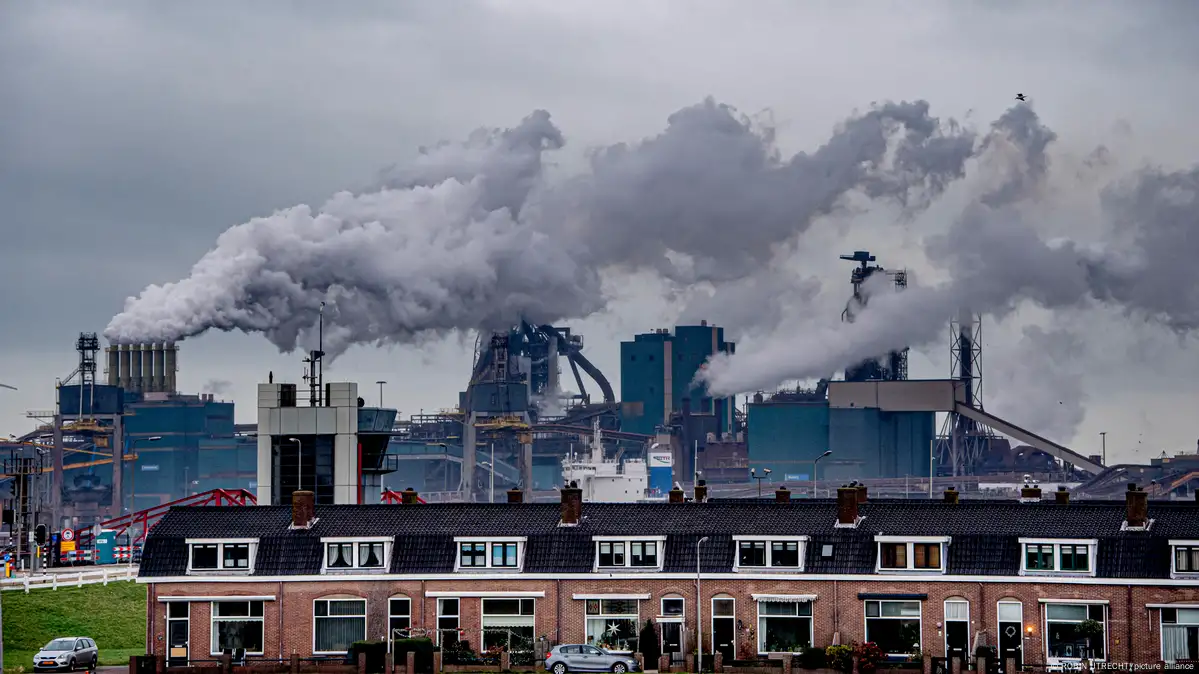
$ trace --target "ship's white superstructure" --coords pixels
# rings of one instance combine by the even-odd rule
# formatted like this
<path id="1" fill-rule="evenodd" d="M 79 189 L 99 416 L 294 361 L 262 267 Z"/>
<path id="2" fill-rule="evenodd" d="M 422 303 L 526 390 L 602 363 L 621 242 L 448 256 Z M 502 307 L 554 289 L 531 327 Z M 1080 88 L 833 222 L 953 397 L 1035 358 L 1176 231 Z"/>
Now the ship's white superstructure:
<path id="1" fill-rule="evenodd" d="M 563 484 L 575 482 L 582 491 L 582 500 L 594 502 L 632 502 L 645 500 L 648 487 L 648 470 L 644 459 L 604 459 L 601 431 L 597 418 L 593 423 L 593 434 L 585 455 L 572 453 L 563 460 Z"/>

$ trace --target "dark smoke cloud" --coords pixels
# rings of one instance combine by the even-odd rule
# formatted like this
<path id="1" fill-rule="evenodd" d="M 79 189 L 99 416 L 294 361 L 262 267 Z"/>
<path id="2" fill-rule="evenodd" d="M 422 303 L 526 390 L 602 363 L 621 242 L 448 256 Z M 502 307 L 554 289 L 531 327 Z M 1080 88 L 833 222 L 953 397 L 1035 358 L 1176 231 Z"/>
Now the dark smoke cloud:
<path id="1" fill-rule="evenodd" d="M 967 206 L 945 234 L 925 239 L 928 258 L 944 265 L 951 280 L 940 285 L 915 287 L 876 296 L 852 325 L 822 321 L 728 358 L 715 359 L 704 375 L 714 393 L 732 393 L 772 387 L 781 381 L 826 376 L 848 365 L 905 346 L 923 346 L 942 340 L 947 321 L 962 310 L 1002 317 L 1026 301 L 1048 309 L 1084 308 L 1100 303 L 1118 306 L 1132 318 L 1158 323 L 1180 332 L 1199 328 L 1199 273 L 1191 261 L 1199 250 L 1193 233 L 1199 223 L 1199 169 L 1172 173 L 1156 169 L 1142 171 L 1103 190 L 1102 203 L 1114 243 L 1092 246 L 1063 239 L 1047 240 L 1042 232 L 1048 231 L 1043 200 L 1051 172 L 1048 151 L 1056 135 L 1041 124 L 1031 108 L 1021 104 L 1000 118 L 979 146 L 978 171 L 983 190 Z M 1025 335 L 1029 339 L 1049 340 L 1045 335 Z"/>
<path id="2" fill-rule="evenodd" d="M 673 283 L 741 283 L 761 271 L 774 246 L 800 235 L 815 217 L 835 211 L 848 193 L 897 202 L 912 212 L 925 206 L 962 173 L 975 139 L 969 131 L 930 116 L 928 103 L 889 103 L 850 118 L 817 151 L 781 159 L 771 128 L 759 128 L 730 108 L 709 100 L 672 114 L 663 133 L 632 145 L 618 145 L 594 151 L 586 173 L 559 183 L 545 178 L 543 156 L 564 146 L 563 135 L 540 110 L 512 129 L 478 131 L 463 143 L 444 143 L 422 151 L 416 161 L 384 171 L 379 189 L 362 194 L 340 193 L 317 210 L 301 205 L 230 228 L 182 281 L 148 287 L 111 321 L 104 335 L 117 342 L 180 339 L 214 329 L 262 333 L 283 351 L 308 340 L 325 301 L 326 351 L 333 357 L 355 344 L 408 343 L 457 331 L 501 327 L 523 318 L 543 322 L 588 316 L 606 307 L 600 274 L 613 269 L 653 269 Z"/>

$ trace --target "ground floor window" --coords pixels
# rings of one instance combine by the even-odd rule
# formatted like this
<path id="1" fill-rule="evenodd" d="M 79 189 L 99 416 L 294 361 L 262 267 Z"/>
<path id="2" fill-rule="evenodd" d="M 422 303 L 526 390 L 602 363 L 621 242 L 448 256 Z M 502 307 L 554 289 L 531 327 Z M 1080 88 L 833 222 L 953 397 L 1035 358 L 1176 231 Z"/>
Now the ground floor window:
<path id="1" fill-rule="evenodd" d="M 866 641 L 875 643 L 885 654 L 900 655 L 916 653 L 921 649 L 921 601 L 869 600 L 865 602 L 866 626 Z"/>
<path id="2" fill-rule="evenodd" d="M 1193 608 L 1186 609 L 1164 608 L 1161 611 L 1161 625 L 1162 659 L 1167 662 L 1176 662 L 1182 660 L 1199 660 L 1199 609 Z"/>
<path id="3" fill-rule="evenodd" d="M 1105 659 L 1105 607 L 1101 605 L 1063 604 L 1046 604 L 1046 640 L 1048 657 L 1056 659 Z"/>
<path id="4" fill-rule="evenodd" d="M 586 629 L 587 643 L 608 650 L 623 652 L 636 652 L 638 627 L 638 601 L 634 599 L 587 599 L 586 604 Z"/>
<path id="5" fill-rule="evenodd" d="M 403 597 L 389 598 L 389 613 L 388 617 L 389 637 L 392 640 L 408 637 L 408 631 L 411 627 L 411 599 Z"/>
<path id="6" fill-rule="evenodd" d="M 444 647 L 456 643 L 459 639 L 459 611 L 460 601 L 456 598 L 440 598 L 438 602 L 438 621 L 437 625 L 438 637 L 438 643 Z"/>
<path id="7" fill-rule="evenodd" d="M 315 601 L 314 612 L 314 645 L 313 649 L 315 653 L 346 653 L 353 642 L 366 640 L 366 599 L 320 599 Z"/>
<path id="8" fill-rule="evenodd" d="M 496 651 L 503 650 L 512 653 L 532 653 L 534 648 L 535 610 L 535 600 L 530 598 L 524 599 L 512 598 L 496 599 L 484 598 L 482 602 L 482 647 L 484 651 Z"/>
<path id="9" fill-rule="evenodd" d="M 758 601 L 758 652 L 763 653 L 797 653 L 812 645 L 812 603 L 805 601 Z"/>
<path id="10" fill-rule="evenodd" d="M 211 654 L 221 654 L 227 651 L 235 653 L 244 648 L 245 655 L 263 655 L 263 601 L 232 601 L 230 602 L 212 602 Z"/>

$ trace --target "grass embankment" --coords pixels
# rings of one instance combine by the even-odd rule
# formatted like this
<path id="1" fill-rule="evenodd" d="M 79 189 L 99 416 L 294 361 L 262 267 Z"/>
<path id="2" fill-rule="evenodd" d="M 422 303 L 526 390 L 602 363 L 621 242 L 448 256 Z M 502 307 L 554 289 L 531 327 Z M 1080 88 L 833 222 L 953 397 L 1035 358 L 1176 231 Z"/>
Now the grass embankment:
<path id="1" fill-rule="evenodd" d="M 27 594 L 19 590 L 0 592 L 3 616 L 2 628 L 4 652 L 4 671 L 32 671 L 32 658 L 39 649 L 54 638 L 68 636 L 86 636 L 95 640 L 99 648 L 101 666 L 127 664 L 131 655 L 144 654 L 145 648 L 146 586 L 131 582 L 121 581 L 63 589 L 35 589 Z"/>

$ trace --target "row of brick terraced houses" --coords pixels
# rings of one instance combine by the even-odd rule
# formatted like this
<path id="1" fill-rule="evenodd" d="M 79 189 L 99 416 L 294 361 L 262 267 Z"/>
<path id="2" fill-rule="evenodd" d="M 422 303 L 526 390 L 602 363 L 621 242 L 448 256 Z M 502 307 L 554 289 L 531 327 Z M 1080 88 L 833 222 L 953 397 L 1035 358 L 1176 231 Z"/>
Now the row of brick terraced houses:
<path id="1" fill-rule="evenodd" d="M 245 649 L 248 661 L 343 653 L 353 641 L 412 635 L 467 641 L 475 651 L 500 646 L 514 652 L 535 650 L 536 642 L 591 644 L 615 651 L 635 651 L 641 625 L 653 619 L 663 653 L 692 653 L 699 631 L 704 652 L 722 652 L 726 662 L 837 644 L 873 641 L 889 654 L 970 655 L 981 645 L 1027 664 L 1061 665 L 1079 661 L 1143 662 L 1199 660 L 1199 505 L 1192 502 L 1148 502 L 1146 492 L 1131 487 L 1124 502 L 1070 501 L 1064 491 L 1044 500 L 1038 488 L 1025 488 L 1020 499 L 971 501 L 946 491 L 944 500 L 871 500 L 863 488 L 841 488 L 835 500 L 793 500 L 784 488 L 771 500 L 708 500 L 701 486 L 693 499 L 676 489 L 665 503 L 583 503 L 578 488 L 562 488 L 561 503 L 521 503 L 518 491 L 504 504 L 433 504 L 385 505 L 314 505 L 310 492 L 296 492 L 292 506 L 174 508 L 154 528 L 147 539 L 139 581 L 148 584 L 148 644 L 172 663 L 208 659 L 228 649 Z"/>

